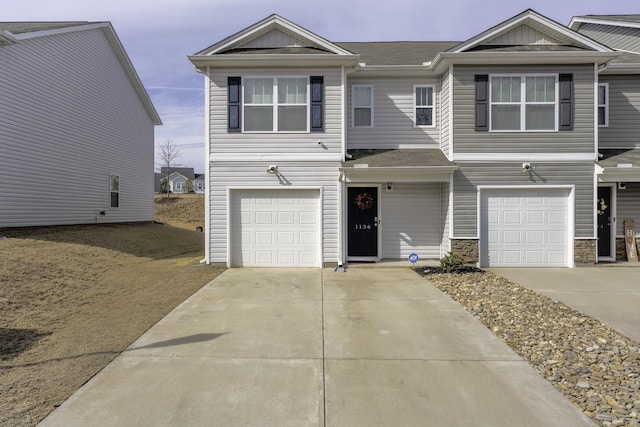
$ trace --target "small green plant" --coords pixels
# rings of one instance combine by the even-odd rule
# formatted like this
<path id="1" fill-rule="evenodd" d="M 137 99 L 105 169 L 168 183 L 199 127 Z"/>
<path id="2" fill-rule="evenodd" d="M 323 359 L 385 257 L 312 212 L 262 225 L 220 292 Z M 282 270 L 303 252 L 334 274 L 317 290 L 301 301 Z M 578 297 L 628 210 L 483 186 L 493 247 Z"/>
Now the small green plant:
<path id="1" fill-rule="evenodd" d="M 440 267 L 448 273 L 461 269 L 465 263 L 464 259 L 458 254 L 454 252 L 447 253 L 447 255 L 440 259 Z"/>

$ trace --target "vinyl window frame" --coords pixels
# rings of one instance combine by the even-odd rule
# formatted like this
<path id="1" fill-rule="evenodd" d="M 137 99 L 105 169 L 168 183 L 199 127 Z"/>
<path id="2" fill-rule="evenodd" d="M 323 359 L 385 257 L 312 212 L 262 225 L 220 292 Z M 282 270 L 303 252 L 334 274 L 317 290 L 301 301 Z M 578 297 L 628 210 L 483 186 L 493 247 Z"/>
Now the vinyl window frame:
<path id="1" fill-rule="evenodd" d="M 559 86 L 559 73 L 508 73 L 506 74 L 489 74 L 489 86 L 488 90 L 489 98 L 489 109 L 488 113 L 489 129 L 490 132 L 503 133 L 507 132 L 522 133 L 559 132 L 560 99 Z M 554 102 L 546 101 L 541 102 L 535 101 L 527 101 L 527 77 L 554 77 Z M 520 100 L 516 102 L 512 101 L 508 102 L 494 101 L 493 96 L 493 90 L 494 78 L 499 77 L 515 77 L 520 78 Z M 534 106 L 537 105 L 554 105 L 554 124 L 552 128 L 548 129 L 527 129 L 527 125 L 526 121 L 527 115 L 527 106 Z M 520 109 L 519 111 L 520 125 L 519 129 L 494 129 L 493 116 L 493 108 L 500 105 L 518 105 Z"/>
<path id="2" fill-rule="evenodd" d="M 109 179 L 110 201 L 110 208 L 115 209 L 120 208 L 120 175 L 115 173 L 111 173 Z"/>
<path id="3" fill-rule="evenodd" d="M 599 127 L 609 127 L 609 83 L 598 83 L 597 102 L 597 119 Z M 600 101 L 600 89 L 604 87 L 604 101 L 602 104 Z M 604 112 L 603 115 L 603 123 L 600 122 L 600 111 L 602 108 Z"/>
<path id="4" fill-rule="evenodd" d="M 421 84 L 419 85 L 414 85 L 413 90 L 413 115 L 414 113 L 413 121 L 414 127 L 423 128 L 432 128 L 436 127 L 436 106 L 435 97 L 436 99 L 435 85 L 429 85 Z M 418 109 L 420 108 L 431 109 L 431 124 L 418 124 Z M 424 104 L 418 105 L 418 98 L 417 93 L 418 89 L 431 89 L 431 98 L 430 100 L 431 104 Z"/>
<path id="5" fill-rule="evenodd" d="M 242 121 L 242 133 L 254 134 L 267 133 L 286 133 L 290 134 L 301 133 L 310 133 L 310 114 L 311 104 L 310 100 L 311 96 L 310 91 L 310 77 L 302 75 L 252 75 L 248 76 L 242 76 L 241 85 L 241 108 L 243 120 Z M 282 79 L 297 79 L 304 80 L 306 88 L 305 93 L 305 103 L 279 103 L 279 81 Z M 300 107 L 305 106 L 305 124 L 304 129 L 296 130 L 279 130 L 279 118 L 280 107 Z M 267 79 L 272 81 L 271 103 L 246 103 L 246 94 L 247 82 L 253 80 L 258 80 L 260 79 Z M 260 106 L 265 107 L 270 106 L 272 110 L 272 126 L 270 130 L 247 130 L 247 107 L 255 107 Z"/>
<path id="6" fill-rule="evenodd" d="M 359 84 L 352 86 L 352 128 L 374 128 L 374 85 Z M 356 125 L 356 109 L 369 109 L 370 113 L 370 125 Z M 363 89 L 367 87 L 370 91 L 369 102 L 367 105 L 356 105 L 356 89 Z"/>

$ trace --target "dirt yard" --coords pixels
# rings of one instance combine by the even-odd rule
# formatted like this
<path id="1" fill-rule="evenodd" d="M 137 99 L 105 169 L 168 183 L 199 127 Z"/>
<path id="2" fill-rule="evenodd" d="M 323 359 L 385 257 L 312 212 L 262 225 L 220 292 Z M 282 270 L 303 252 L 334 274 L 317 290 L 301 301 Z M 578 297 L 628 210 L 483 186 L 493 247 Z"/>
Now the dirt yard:
<path id="1" fill-rule="evenodd" d="M 196 222 L 203 226 L 203 220 L 183 215 L 179 224 L 185 228 L 170 226 L 175 207 L 185 204 L 202 204 L 202 197 L 178 198 L 174 195 L 174 200 L 162 205 L 168 216 L 157 215 L 157 219 L 166 223 L 72 226 L 0 230 L 0 277 L 0 426 L 34 426 L 79 388 L 157 321 L 192 294 L 223 271 L 200 263 L 204 252 L 204 234 L 194 231 Z M 203 207 L 191 206 L 185 209 L 203 213 Z"/>

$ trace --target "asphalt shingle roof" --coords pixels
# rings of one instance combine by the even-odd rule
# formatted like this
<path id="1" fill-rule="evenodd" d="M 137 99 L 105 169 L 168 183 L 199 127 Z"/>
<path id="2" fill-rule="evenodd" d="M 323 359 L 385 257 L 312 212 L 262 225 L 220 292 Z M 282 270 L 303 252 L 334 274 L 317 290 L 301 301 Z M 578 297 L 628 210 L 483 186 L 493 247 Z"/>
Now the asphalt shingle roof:
<path id="1" fill-rule="evenodd" d="M 434 59 L 439 52 L 443 52 L 461 43 L 459 42 L 337 42 L 335 44 L 353 53 L 361 54 L 360 62 L 370 65 L 421 65 Z"/>
<path id="2" fill-rule="evenodd" d="M 618 164 L 631 164 L 636 167 L 640 167 L 640 148 L 636 148 L 634 149 L 600 149 L 599 152 L 604 156 L 598 162 L 599 165 L 603 167 L 617 167 Z"/>
<path id="3" fill-rule="evenodd" d="M 442 166 L 455 166 L 455 163 L 449 161 L 440 149 L 394 149 L 382 150 L 349 150 L 349 154 L 353 155 L 352 158 L 342 163 L 344 167 L 352 167 L 366 164 L 370 167 L 422 167 L 431 166 L 435 167 Z"/>

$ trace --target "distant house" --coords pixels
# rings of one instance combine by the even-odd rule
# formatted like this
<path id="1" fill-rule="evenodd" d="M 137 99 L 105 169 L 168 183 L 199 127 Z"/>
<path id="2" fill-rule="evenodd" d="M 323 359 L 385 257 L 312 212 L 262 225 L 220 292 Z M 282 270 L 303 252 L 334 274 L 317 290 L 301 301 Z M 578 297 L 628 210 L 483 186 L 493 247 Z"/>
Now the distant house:
<path id="1" fill-rule="evenodd" d="M 168 187 L 170 192 L 175 193 L 185 193 L 189 192 L 198 193 L 204 193 L 205 189 L 204 184 L 205 174 L 194 174 L 194 168 L 177 167 L 169 169 L 169 180 Z M 163 180 L 166 179 L 167 173 L 167 168 L 162 166 L 161 172 L 155 174 L 155 192 L 161 192 L 161 185 Z M 189 191 L 187 181 L 191 181 L 191 188 Z"/>
<path id="2" fill-rule="evenodd" d="M 9 227 L 116 222 L 149 221 L 154 219 L 153 190 L 154 147 L 154 127 L 161 124 L 161 120 L 130 61 L 110 22 L 0 22 L 0 157 L 2 163 L 0 174 L 0 227 Z"/>

